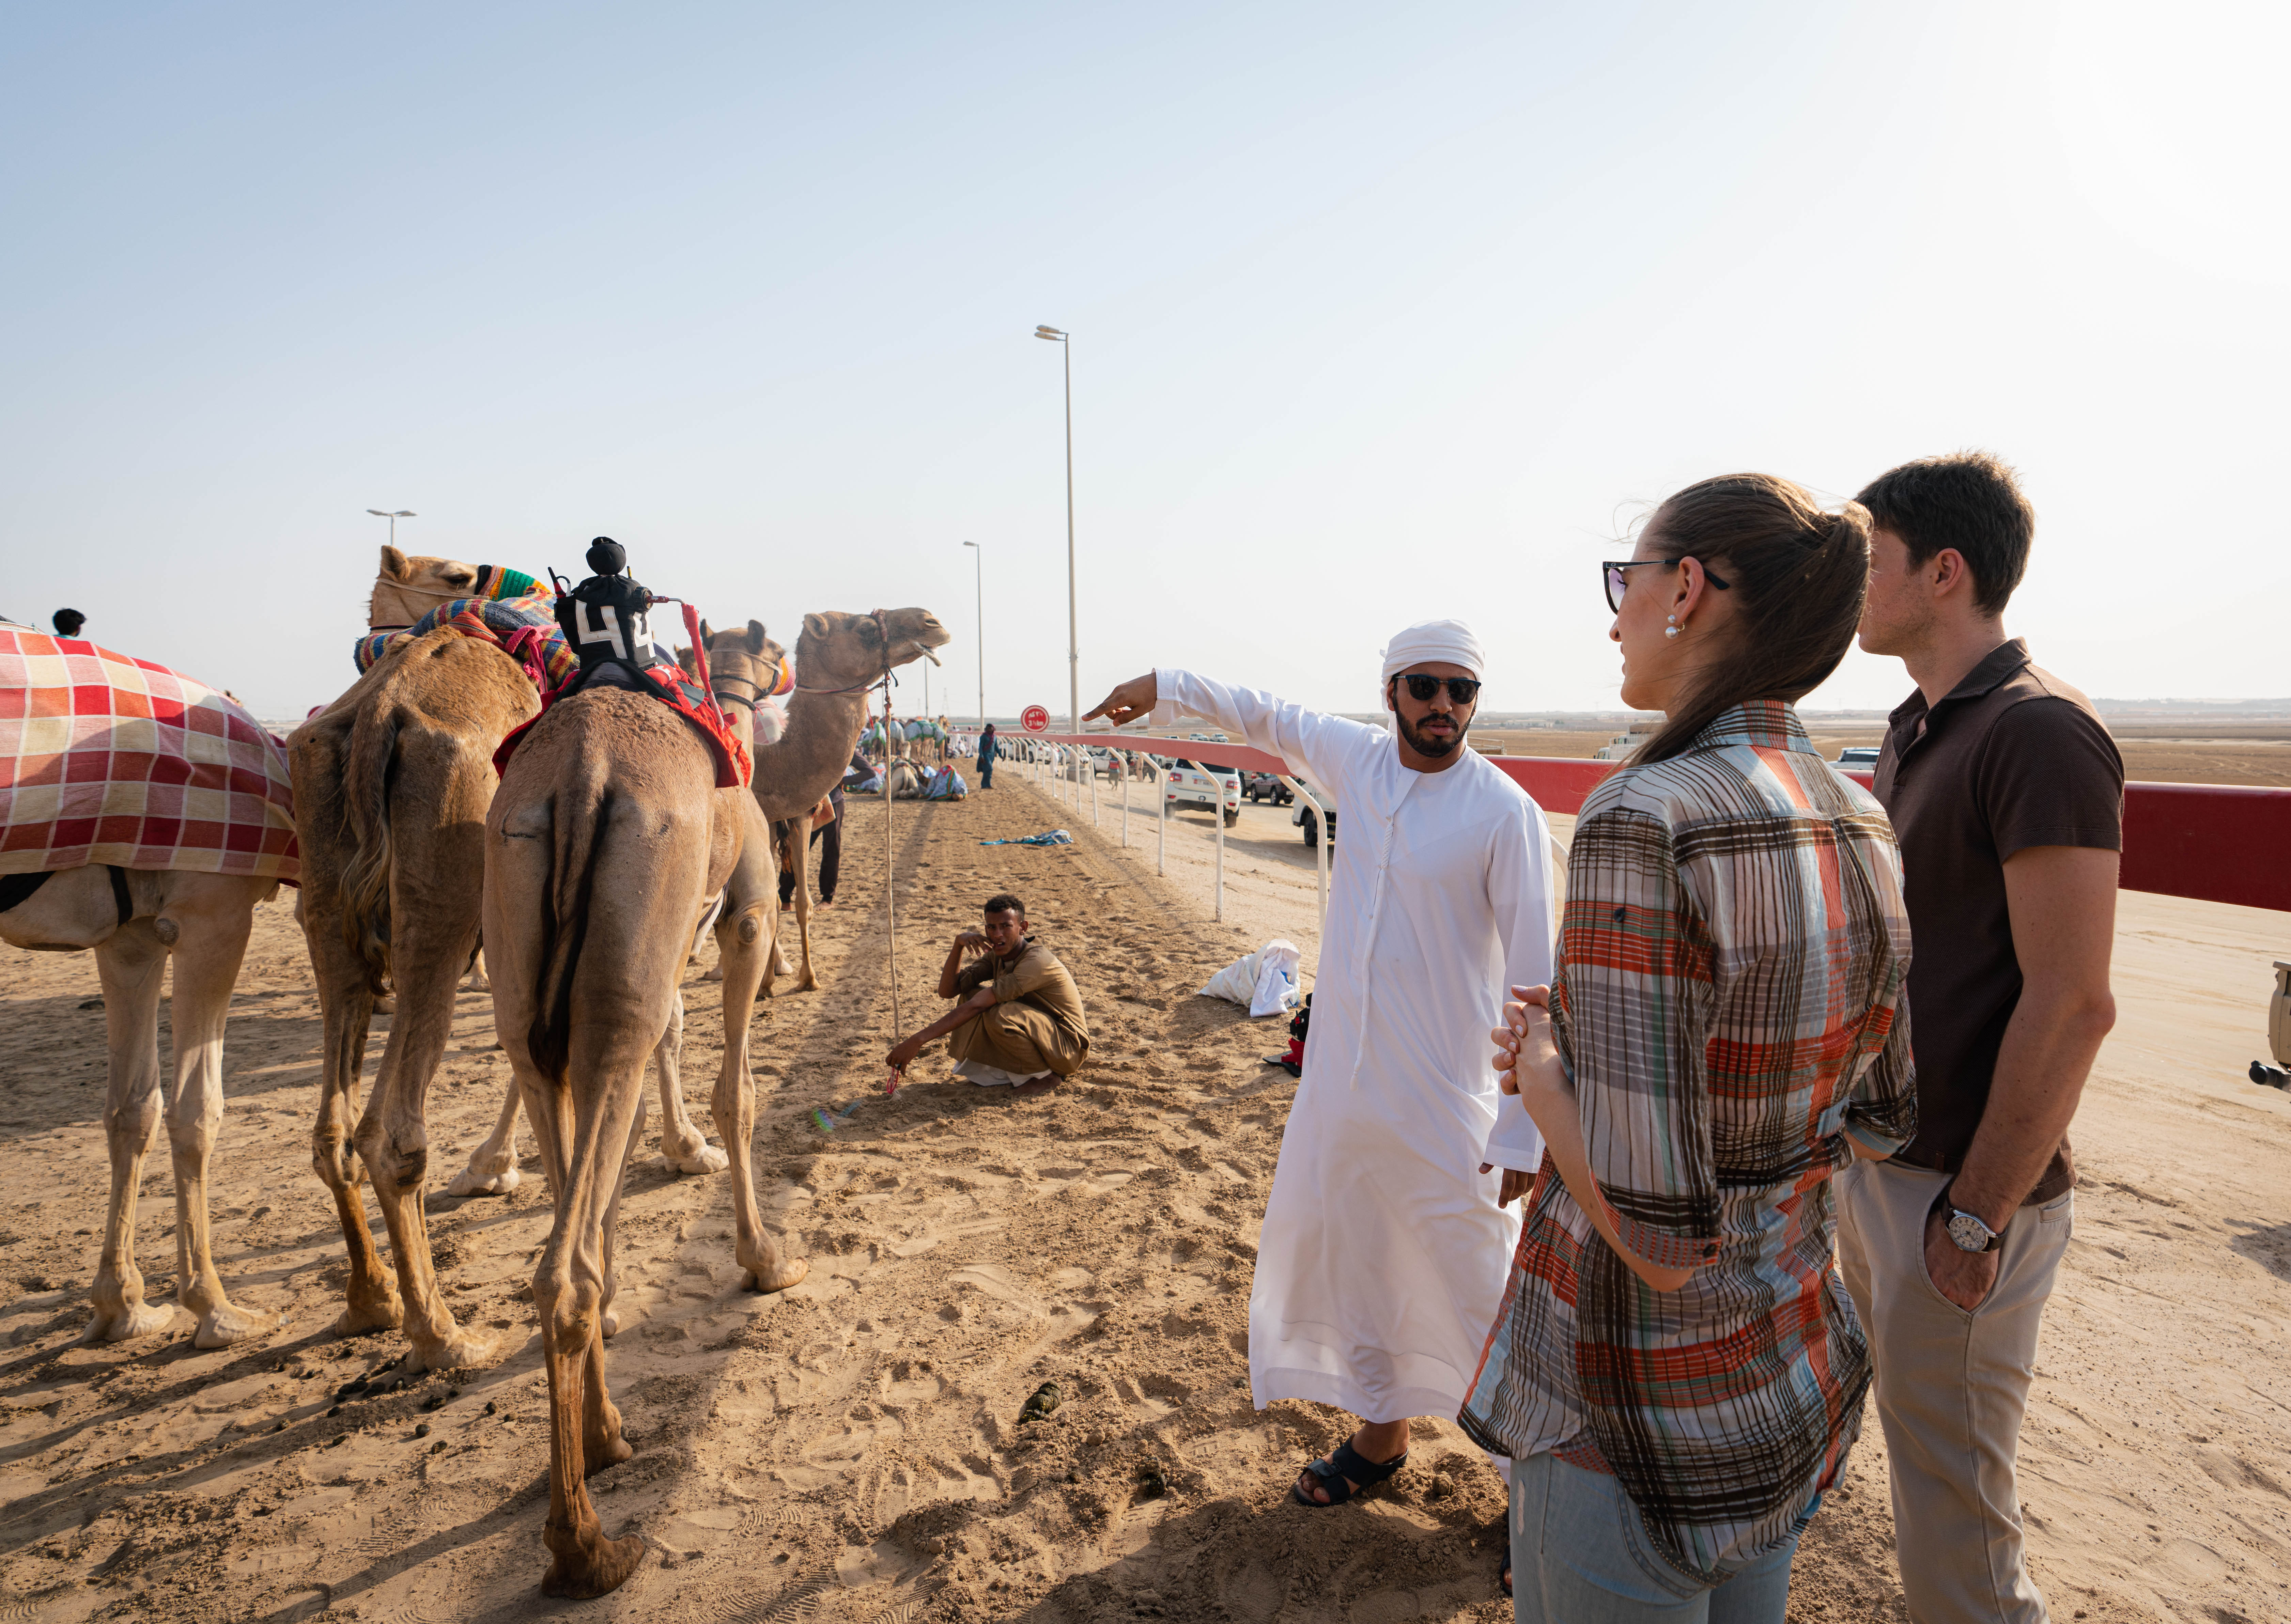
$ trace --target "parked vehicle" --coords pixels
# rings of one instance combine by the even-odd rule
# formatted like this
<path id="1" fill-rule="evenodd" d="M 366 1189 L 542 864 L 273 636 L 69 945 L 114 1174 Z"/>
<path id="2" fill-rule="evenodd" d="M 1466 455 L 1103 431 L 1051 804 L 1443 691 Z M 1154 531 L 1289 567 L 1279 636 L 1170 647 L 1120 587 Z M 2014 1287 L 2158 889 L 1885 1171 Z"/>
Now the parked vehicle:
<path id="1" fill-rule="evenodd" d="M 1882 752 L 1882 746 L 1850 746 L 1842 748 L 1837 760 L 1837 765 L 1875 768 Z"/>
<path id="2" fill-rule="evenodd" d="M 1243 797 L 1253 802 L 1269 801 L 1275 806 L 1289 806 L 1295 797 L 1277 774 L 1266 770 L 1244 774 Z"/>
<path id="3" fill-rule="evenodd" d="M 1183 759 L 1171 761 L 1165 784 L 1166 805 L 1172 808 L 1187 803 L 1222 809 L 1225 824 L 1230 828 L 1238 823 L 1242 797 L 1239 772 L 1231 768 L 1208 767 Z"/>
<path id="4" fill-rule="evenodd" d="M 1291 823 L 1300 828 L 1304 843 L 1309 848 L 1318 846 L 1324 825 L 1331 847 L 1337 839 L 1337 809 L 1332 800 L 1311 783 L 1300 780 L 1307 796 L 1307 804 L 1299 805 L 1292 814 Z"/>

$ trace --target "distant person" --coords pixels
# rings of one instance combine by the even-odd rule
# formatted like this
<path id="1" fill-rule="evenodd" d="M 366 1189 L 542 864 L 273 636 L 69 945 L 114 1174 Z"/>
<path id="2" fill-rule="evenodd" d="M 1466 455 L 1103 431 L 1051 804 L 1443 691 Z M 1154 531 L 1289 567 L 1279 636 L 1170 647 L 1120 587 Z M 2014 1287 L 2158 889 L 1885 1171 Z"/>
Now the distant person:
<path id="1" fill-rule="evenodd" d="M 1154 712 L 1200 716 L 1284 760 L 1340 804 L 1346 838 L 1338 844 L 1300 1084 L 1287 1122 L 1258 1245 L 1250 1308 L 1249 1354 L 1255 1405 L 1295 1398 L 1344 1407 L 1363 1422 L 1343 1444 L 1299 1470 L 1289 1492 L 1306 1507 L 1333 1507 L 1393 1475 L 1405 1462 L 1413 1417 L 1454 1414 L 1466 1395 L 1499 1304 L 1518 1222 L 1499 1199 L 1526 1181 L 1542 1154 L 1531 1124 L 1514 1105 L 1515 1140 L 1491 1151 L 1500 1101 L 1483 1034 L 1501 1016 L 1504 987 L 1548 980 L 1551 942 L 1547 822 L 1531 800 L 1465 741 L 1484 669 L 1480 643 L 1463 623 L 1444 619 L 1406 628 L 1383 650 L 1379 687 L 1390 728 L 1325 714 L 1181 670 L 1161 669 L 1122 684 L 1087 716 L 1124 724 Z"/>
<path id="2" fill-rule="evenodd" d="M 2006 638 L 2001 615 L 2028 563 L 2036 520 L 2008 466 L 1977 452 L 1910 462 L 1884 474 L 1860 494 L 1877 527 L 1861 647 L 1902 660 L 1917 689 L 1892 714 L 1873 784 L 1900 839 L 1916 953 L 1909 985 L 1917 1023 L 1917 1135 L 1892 1162 L 1849 1170 L 1841 1181 L 1840 1250 L 1845 1282 L 1872 1334 L 1904 1595 L 1918 1624 L 2037 1624 L 2047 1612 L 2025 1563 L 2015 1461 L 2044 1310 L 2072 1230 L 2075 1170 L 2067 1135 L 2094 1057 L 2115 1017 L 2110 977 L 2124 776 L 2119 752 L 2085 695 L 2034 664 L 2024 640 Z"/>
<path id="3" fill-rule="evenodd" d="M 1502 1303 L 1460 1422 L 1478 1444 L 1510 1458 L 1510 1550 L 1521 1624 L 1783 1624 L 1794 1548 L 1857 1435 L 1871 1360 L 1836 1275 L 1832 1170 L 1898 1150 L 1915 1129 L 1909 1024 L 1901 997 L 1911 949 L 1897 849 L 1874 800 L 1819 757 L 1793 706 L 1832 672 L 1852 643 L 1868 572 L 1869 518 L 1858 505 L 1826 514 L 1802 487 L 1764 475 L 1708 478 L 1658 507 L 1628 559 L 1604 567 L 1627 706 L 1662 711 L 1666 720 L 1582 805 L 1569 852 L 1566 918 L 1554 985 L 1523 988 L 1495 1036 L 1499 1065 L 1549 1146 Z"/>
<path id="4" fill-rule="evenodd" d="M 856 776 L 864 782 L 873 777 L 874 769 L 856 749 L 842 779 L 833 787 L 824 803 L 831 814 L 826 822 L 813 822 L 807 844 L 821 846 L 816 895 L 817 907 L 832 907 L 840 878 L 840 840 L 845 811 L 845 784 Z M 779 897 L 783 910 L 792 906 L 796 874 L 792 868 L 779 875 Z"/>
<path id="5" fill-rule="evenodd" d="M 990 722 L 985 725 L 979 739 L 977 749 L 981 789 L 991 789 L 993 766 L 999 753 L 995 725 Z"/>
<path id="6" fill-rule="evenodd" d="M 962 930 L 953 940 L 937 990 L 939 997 L 962 1000 L 953 1011 L 896 1045 L 886 1057 L 892 1071 L 903 1073 L 928 1042 L 945 1035 L 958 1073 L 980 1085 L 1050 1085 L 1079 1070 L 1090 1047 L 1084 1009 L 1072 976 L 1050 950 L 1028 936 L 1024 904 L 1007 892 L 989 898 L 983 906 L 984 931 Z M 979 954 L 968 967 L 961 961 Z"/>
<path id="7" fill-rule="evenodd" d="M 63 638 L 75 639 L 79 637 L 86 618 L 84 615 L 75 609 L 65 607 L 54 612 L 52 621 L 56 634 Z"/>

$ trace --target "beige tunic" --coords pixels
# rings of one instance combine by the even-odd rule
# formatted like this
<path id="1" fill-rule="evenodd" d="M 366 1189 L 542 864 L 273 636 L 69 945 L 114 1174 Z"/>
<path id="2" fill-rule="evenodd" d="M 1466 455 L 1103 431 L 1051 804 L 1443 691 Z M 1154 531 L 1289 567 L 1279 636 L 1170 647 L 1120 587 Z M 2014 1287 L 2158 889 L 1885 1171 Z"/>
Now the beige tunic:
<path id="1" fill-rule="evenodd" d="M 1086 1057 L 1089 1043 L 1083 1005 L 1071 974 L 1049 949 L 1030 938 L 1015 962 L 1006 967 L 994 954 L 985 954 L 958 972 L 955 984 L 957 999 L 966 999 L 990 981 L 998 1002 L 948 1033 L 949 1052 L 957 1059 L 973 1060 L 1023 1076 L 1049 1070 L 1063 1077 L 1073 1074 Z"/>

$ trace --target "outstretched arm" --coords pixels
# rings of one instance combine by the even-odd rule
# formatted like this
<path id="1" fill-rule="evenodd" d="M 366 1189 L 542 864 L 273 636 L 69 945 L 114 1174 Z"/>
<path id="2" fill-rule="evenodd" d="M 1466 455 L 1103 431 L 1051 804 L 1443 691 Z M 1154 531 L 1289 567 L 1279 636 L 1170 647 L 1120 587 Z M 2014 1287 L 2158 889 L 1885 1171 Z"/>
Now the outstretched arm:
<path id="1" fill-rule="evenodd" d="M 950 1012 L 894 1047 L 887 1055 L 887 1063 L 894 1072 L 904 1072 L 929 1043 L 948 1033 L 975 1016 L 993 1006 L 997 1000 L 992 985 L 980 987 Z"/>
<path id="2" fill-rule="evenodd" d="M 1162 668 L 1120 685 L 1084 719 L 1105 718 L 1117 727 L 1145 720 L 1159 708 L 1170 721 L 1178 712 L 1201 717 L 1240 736 L 1252 747 L 1275 754 L 1341 800 L 1346 759 L 1350 752 L 1383 738 L 1382 730 L 1283 701 L 1264 691 L 1234 687 L 1177 668 Z"/>

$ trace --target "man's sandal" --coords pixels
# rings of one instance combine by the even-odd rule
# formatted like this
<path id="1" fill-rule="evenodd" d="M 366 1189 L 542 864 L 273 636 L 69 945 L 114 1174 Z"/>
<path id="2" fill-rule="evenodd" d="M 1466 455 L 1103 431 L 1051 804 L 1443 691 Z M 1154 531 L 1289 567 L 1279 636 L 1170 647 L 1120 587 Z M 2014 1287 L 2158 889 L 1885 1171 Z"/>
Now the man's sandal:
<path id="1" fill-rule="evenodd" d="M 1304 1492 L 1297 1483 L 1290 1485 L 1290 1496 L 1301 1504 L 1318 1509 L 1344 1504 L 1356 1493 L 1388 1479 L 1406 1463 L 1406 1452 L 1387 1462 L 1373 1462 L 1358 1453 L 1348 1441 L 1334 1451 L 1330 1458 L 1309 1461 L 1304 1469 L 1320 1478 L 1330 1498 L 1325 1506 Z"/>

